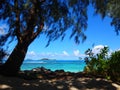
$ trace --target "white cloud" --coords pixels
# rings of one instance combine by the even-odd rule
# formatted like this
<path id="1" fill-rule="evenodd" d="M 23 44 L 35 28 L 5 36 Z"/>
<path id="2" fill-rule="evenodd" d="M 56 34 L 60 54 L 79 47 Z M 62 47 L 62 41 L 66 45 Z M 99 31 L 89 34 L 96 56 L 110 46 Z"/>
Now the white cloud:
<path id="1" fill-rule="evenodd" d="M 79 50 L 74 50 L 73 53 L 73 57 L 76 57 L 78 59 L 80 58 L 83 59 L 87 56 L 85 54 L 81 54 Z"/>
<path id="2" fill-rule="evenodd" d="M 94 46 L 94 49 L 104 48 L 104 45 L 96 45 L 98 46 Z"/>
<path id="3" fill-rule="evenodd" d="M 69 54 L 68 53 L 68 52 L 64 50 L 65 51 L 60 52 L 62 53 L 50 52 L 45 52 L 39 53 L 32 51 L 28 52 L 26 56 L 26 59 L 30 58 L 28 59 L 32 59 L 35 60 L 33 59 L 37 60 L 43 58 L 57 59 L 72 59 L 70 58 L 74 56 Z"/>
<path id="4" fill-rule="evenodd" d="M 93 53 L 96 54 L 100 53 L 100 50 L 104 48 L 106 46 L 102 45 L 96 45 L 98 46 L 94 46 L 92 50 Z"/>
<path id="5" fill-rule="evenodd" d="M 26 54 L 30 56 L 35 56 L 37 54 L 33 51 L 31 51 Z"/>
<path id="6" fill-rule="evenodd" d="M 101 49 L 103 49 L 103 48 L 108 46 L 106 45 L 98 45 L 94 47 L 93 47 L 92 51 L 94 54 L 95 55 L 100 53 Z M 107 54 L 108 56 L 112 55 L 110 54 L 114 52 L 114 51 L 110 49 Z"/>
<path id="7" fill-rule="evenodd" d="M 30 58 L 34 60 L 35 58 L 35 60 L 43 58 L 54 58 L 58 56 L 60 56 L 60 54 L 49 52 L 38 53 L 33 51 L 31 51 L 27 53 L 26 57 L 27 58 L 25 59 Z"/>
<path id="8" fill-rule="evenodd" d="M 70 55 L 65 51 L 63 51 L 63 55 L 68 56 Z"/>
<path id="9" fill-rule="evenodd" d="M 36 55 L 43 57 L 51 57 L 55 56 L 55 54 L 50 52 L 46 52 L 46 54 L 44 51 L 43 53 L 39 53 Z"/>
<path id="10" fill-rule="evenodd" d="M 116 51 L 120 51 L 120 48 L 116 50 Z"/>
<path id="11" fill-rule="evenodd" d="M 74 56 L 80 56 L 80 51 L 78 50 L 74 50 L 73 52 Z"/>
<path id="12" fill-rule="evenodd" d="M 83 53 L 80 53 L 80 50 L 76 49 L 77 50 L 73 50 L 73 53 L 68 53 L 68 52 L 64 50 L 60 53 L 56 52 L 46 52 L 38 53 L 34 51 L 32 51 L 28 52 L 26 58 L 36 59 L 37 60 L 43 58 L 57 59 L 69 60 L 67 59 L 71 60 L 69 59 L 79 59 L 80 56 L 83 60 L 85 56 L 86 57 L 87 56 Z M 98 53 L 100 53 L 100 51 L 103 47 L 104 49 L 104 45 L 98 45 L 94 47 L 93 46 L 92 51 L 94 54 L 95 55 Z M 111 49 L 108 53 L 108 56 L 110 56 L 113 51 Z"/>

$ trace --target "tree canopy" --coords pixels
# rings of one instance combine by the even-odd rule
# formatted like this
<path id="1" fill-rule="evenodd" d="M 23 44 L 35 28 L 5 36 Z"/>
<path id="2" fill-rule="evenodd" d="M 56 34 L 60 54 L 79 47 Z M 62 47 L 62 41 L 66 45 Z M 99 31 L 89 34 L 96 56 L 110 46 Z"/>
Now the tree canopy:
<path id="1" fill-rule="evenodd" d="M 89 4 L 91 3 L 95 10 L 96 15 L 97 14 L 100 14 L 102 17 L 103 18 L 106 16 L 108 16 L 113 19 L 112 20 L 111 25 L 115 27 L 115 30 L 117 34 L 119 34 L 120 26 L 120 11 L 119 13 L 120 5 L 120 1 L 118 0 L 73 0 L 28 0 L 0 0 L 0 19 L 4 19 L 3 20 L 7 19 L 9 26 L 9 31 L 5 31 L 8 33 L 4 36 L 1 36 L 0 34 L 0 40 L 3 46 L 8 37 L 12 36 L 12 41 L 16 36 L 19 41 L 22 39 L 20 38 L 24 38 L 27 36 L 31 36 L 28 38 L 34 39 L 35 38 L 42 33 L 44 33 L 49 40 L 47 46 L 48 46 L 50 42 L 60 38 L 63 40 L 66 34 L 67 30 L 71 30 L 71 33 L 70 38 L 74 37 L 74 39 L 76 43 L 80 43 L 81 39 L 83 42 L 86 38 L 85 34 L 84 36 L 84 31 L 86 30 L 87 26 L 87 19 L 88 21 L 87 13 L 87 9 Z M 42 29 L 39 28 L 43 27 L 42 28 Z"/>
<path id="2" fill-rule="evenodd" d="M 100 14 L 102 17 L 103 18 L 106 16 L 111 17 L 109 18 L 113 18 L 112 19 L 111 25 L 115 27 L 115 31 L 117 34 L 118 36 L 120 29 L 120 9 L 119 11 L 120 7 L 120 0 L 91 0 L 92 2 L 93 8 L 94 6 L 95 12 L 96 14 Z"/>
<path id="3" fill-rule="evenodd" d="M 9 30 L 5 32 L 7 32 L 8 33 L 4 36 L 0 36 L 1 43 L 3 44 L 9 36 L 13 37 L 11 38 L 12 40 L 17 37 L 18 42 L 19 41 L 23 39 L 20 38 L 26 38 L 26 36 L 34 40 L 34 38 L 35 38 L 42 33 L 44 33 L 49 40 L 47 45 L 49 45 L 50 41 L 53 41 L 61 37 L 63 40 L 67 32 L 66 31 L 70 28 L 72 28 L 70 38 L 74 37 L 76 43 L 80 43 L 81 37 L 82 37 L 83 42 L 86 38 L 85 34 L 84 36 L 84 31 L 87 27 L 87 7 L 89 3 L 89 0 L 48 0 L 1 0 L 0 3 L 0 19 L 7 19 L 9 26 Z"/>

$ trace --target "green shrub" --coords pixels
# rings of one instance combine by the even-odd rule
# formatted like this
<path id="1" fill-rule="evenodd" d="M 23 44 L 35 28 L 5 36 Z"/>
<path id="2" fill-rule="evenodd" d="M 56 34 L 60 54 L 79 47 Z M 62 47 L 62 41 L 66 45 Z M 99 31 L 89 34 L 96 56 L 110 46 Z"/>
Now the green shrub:
<path id="1" fill-rule="evenodd" d="M 107 71 L 109 66 L 107 65 L 109 65 L 108 62 L 108 54 L 109 48 L 107 47 L 105 47 L 99 51 L 101 52 L 95 55 L 94 54 L 91 49 L 89 49 L 84 53 L 89 56 L 85 58 L 86 66 L 84 70 L 86 73 L 91 73 L 97 75 L 102 75 L 107 77 L 108 75 L 107 76 Z"/>
<path id="2" fill-rule="evenodd" d="M 108 79 L 110 79 L 120 82 L 120 51 L 116 51 L 109 56 L 108 55 L 109 48 L 107 47 L 103 47 L 105 48 L 101 49 L 100 53 L 96 55 L 93 54 L 91 49 L 89 49 L 85 52 L 88 57 L 85 57 L 86 66 L 84 70 L 86 73 L 91 73 L 97 75 L 101 75 L 107 78 Z"/>
<path id="3" fill-rule="evenodd" d="M 108 72 L 111 78 L 111 79 L 115 80 L 120 81 L 120 51 L 117 51 L 113 53 L 112 54 L 109 61 L 109 67 Z"/>

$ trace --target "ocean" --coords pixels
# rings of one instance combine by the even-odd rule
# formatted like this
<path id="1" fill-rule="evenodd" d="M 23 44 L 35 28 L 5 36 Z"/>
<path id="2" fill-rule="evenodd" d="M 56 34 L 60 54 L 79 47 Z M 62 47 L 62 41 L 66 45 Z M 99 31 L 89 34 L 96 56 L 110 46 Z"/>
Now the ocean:
<path id="1" fill-rule="evenodd" d="M 48 69 L 51 69 L 53 71 L 58 70 L 62 70 L 72 72 L 81 72 L 85 69 L 84 68 L 86 65 L 84 61 L 85 60 L 25 60 L 22 65 L 21 68 L 21 70 L 30 70 L 34 68 L 40 67 L 44 67 Z"/>

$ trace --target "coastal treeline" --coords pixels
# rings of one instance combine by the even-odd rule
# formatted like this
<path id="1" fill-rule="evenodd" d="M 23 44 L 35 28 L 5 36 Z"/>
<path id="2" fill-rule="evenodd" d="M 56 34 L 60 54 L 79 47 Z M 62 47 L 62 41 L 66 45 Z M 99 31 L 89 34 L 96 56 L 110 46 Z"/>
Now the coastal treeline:
<path id="1" fill-rule="evenodd" d="M 86 73 L 94 75 L 100 75 L 108 79 L 111 79 L 115 81 L 119 81 L 120 83 L 120 68 L 119 70 L 120 66 L 120 50 L 110 53 L 109 48 L 110 47 L 105 46 L 105 47 L 101 49 L 99 53 L 96 54 L 92 52 L 92 49 L 90 49 L 86 50 L 85 55 L 86 53 L 87 57 L 85 57 L 86 66 L 84 70 Z"/>

